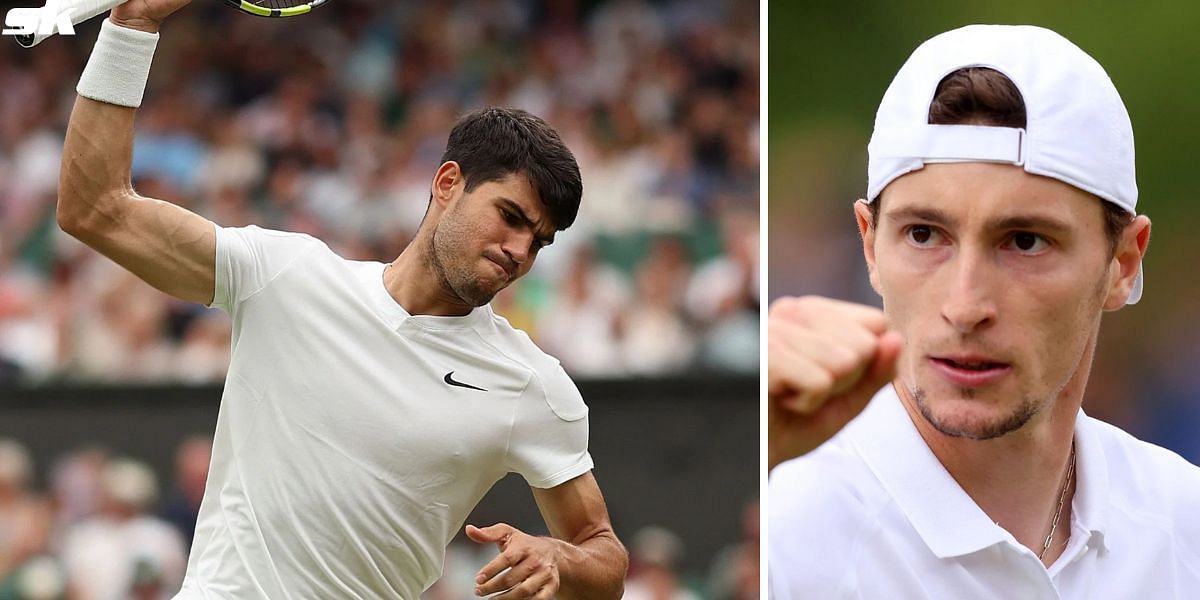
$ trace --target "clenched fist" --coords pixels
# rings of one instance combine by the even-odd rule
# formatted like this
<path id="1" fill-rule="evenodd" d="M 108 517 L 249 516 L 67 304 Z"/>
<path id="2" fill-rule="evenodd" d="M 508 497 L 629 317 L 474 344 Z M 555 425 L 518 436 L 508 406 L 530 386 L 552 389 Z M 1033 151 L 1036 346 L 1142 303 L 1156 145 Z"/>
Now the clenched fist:
<path id="1" fill-rule="evenodd" d="M 811 451 L 830 438 L 863 409 L 876 392 L 895 377 L 897 361 L 902 344 L 899 334 L 888 330 L 883 312 L 873 307 L 813 296 L 797 298 L 782 298 L 772 304 L 768 316 L 768 460 L 770 469 L 784 461 Z"/>

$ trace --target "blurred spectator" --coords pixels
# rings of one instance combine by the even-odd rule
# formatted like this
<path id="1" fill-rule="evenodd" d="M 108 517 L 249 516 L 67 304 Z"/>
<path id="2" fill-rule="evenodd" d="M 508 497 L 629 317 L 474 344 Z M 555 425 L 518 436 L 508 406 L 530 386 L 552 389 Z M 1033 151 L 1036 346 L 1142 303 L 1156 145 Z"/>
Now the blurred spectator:
<path id="1" fill-rule="evenodd" d="M 174 357 L 174 366 L 170 371 L 179 382 L 190 384 L 196 384 L 223 380 L 228 369 L 231 353 L 230 341 L 231 323 L 223 314 L 214 309 L 200 314 L 188 322 L 179 350 Z"/>
<path id="2" fill-rule="evenodd" d="M 39 556 L 30 560 L 11 576 L 0 582 L 0 600 L 68 600 L 68 587 L 67 576 L 60 562 L 49 556 Z"/>
<path id="3" fill-rule="evenodd" d="M 566 369 L 579 376 L 605 377 L 623 373 L 617 328 L 619 313 L 629 301 L 629 283 L 619 271 L 596 260 L 594 248 L 587 244 L 576 247 L 559 292 L 544 310 L 539 312 L 537 332 L 545 350 L 560 360 Z"/>
<path id="4" fill-rule="evenodd" d="M 106 452 L 95 447 L 78 450 L 62 458 L 52 467 L 50 481 L 55 509 L 55 531 L 61 531 L 99 512 L 102 495 L 102 478 L 108 459 Z"/>
<path id="5" fill-rule="evenodd" d="M 742 515 L 743 539 L 719 552 L 710 571 L 709 590 L 715 600 L 758 600 L 760 596 L 760 514 L 758 501 L 754 500 L 746 505 Z"/>
<path id="6" fill-rule="evenodd" d="M 123 598 L 150 599 L 164 599 L 172 597 L 182 582 L 186 559 L 184 547 L 179 535 L 171 525 L 147 512 L 157 499 L 158 487 L 153 472 L 144 464 L 127 459 L 116 459 L 108 463 L 103 472 L 101 510 L 99 514 L 74 525 L 65 531 L 61 553 L 71 582 L 72 597 L 81 600 L 103 600 Z"/>
<path id="7" fill-rule="evenodd" d="M 758 159 L 758 11 L 756 3 L 623 0 L 597 3 L 475 0 L 448 4 L 351 0 L 310 19 L 258 20 L 226 10 L 189 9 L 176 14 L 163 38 L 138 120 L 133 160 L 134 185 L 139 192 L 183 205 L 225 226 L 256 225 L 313 234 L 352 259 L 391 260 L 412 236 L 428 203 L 430 180 L 456 115 L 486 103 L 518 106 L 542 115 L 559 130 L 580 161 L 585 191 L 577 225 L 495 307 L 512 321 L 527 324 L 535 340 L 559 351 L 567 368 L 590 376 L 661 375 L 698 367 L 743 371 L 756 364 L 757 297 L 746 293 L 758 280 L 757 247 Z M 114 382 L 217 382 L 223 378 L 231 331 L 227 318 L 172 302 L 58 231 L 53 210 L 63 133 L 78 75 L 90 49 L 89 23 L 76 38 L 51 39 L 31 53 L 0 48 L 0 242 L 0 380 L 33 383 L 59 379 Z M 690 240 L 716 232 L 716 242 L 682 252 L 656 244 L 646 253 L 633 244 L 614 255 L 601 244 L 667 236 Z M 575 258 L 575 247 L 594 247 L 590 256 Z M 222 32 L 223 44 L 209 44 L 213 32 Z"/>
<path id="8" fill-rule="evenodd" d="M 678 371 L 690 363 L 695 346 L 692 330 L 687 326 L 681 307 L 683 292 L 691 268 L 684 248 L 678 240 L 664 238 L 655 243 L 649 257 L 640 267 L 636 276 L 635 296 L 629 307 L 621 313 L 618 326 L 620 353 L 628 373 L 642 375 Z"/>
<path id="9" fill-rule="evenodd" d="M 203 499 L 212 452 L 212 439 L 208 436 L 194 436 L 186 439 L 181 443 L 175 457 L 174 470 L 174 488 L 163 508 L 163 517 L 176 528 L 185 544 L 190 547 L 196 527 L 200 505 Z"/>
<path id="10" fill-rule="evenodd" d="M 684 550 L 683 541 L 675 534 L 661 527 L 648 527 L 640 530 L 634 535 L 629 546 L 631 564 L 629 577 L 625 586 L 624 600 L 700 600 L 699 596 L 682 585 L 675 570 L 676 565 Z"/>
<path id="11" fill-rule="evenodd" d="M 49 508 L 43 499 L 30 490 L 29 485 L 32 474 L 32 465 L 27 451 L 22 445 L 12 440 L 0 439 L 0 582 L 5 582 L 25 561 L 46 550 L 51 522 Z"/>
<path id="12" fill-rule="evenodd" d="M 756 213 L 726 213 L 721 223 L 724 253 L 700 266 L 687 283 L 685 302 L 689 315 L 698 322 L 711 324 L 701 343 L 700 356 L 703 365 L 725 371 L 756 374 L 758 370 L 759 290 L 759 240 Z"/>

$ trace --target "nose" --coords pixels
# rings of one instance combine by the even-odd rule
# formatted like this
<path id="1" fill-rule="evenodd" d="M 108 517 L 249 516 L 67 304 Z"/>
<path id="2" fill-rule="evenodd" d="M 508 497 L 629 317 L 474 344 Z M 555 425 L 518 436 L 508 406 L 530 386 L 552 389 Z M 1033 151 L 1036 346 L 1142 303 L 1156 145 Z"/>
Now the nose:
<path id="1" fill-rule="evenodd" d="M 995 286 L 1000 283 L 986 253 L 964 249 L 948 264 L 950 281 L 941 302 L 941 312 L 943 319 L 957 331 L 964 334 L 974 332 L 987 327 L 994 323 L 996 318 L 996 305 L 994 300 Z"/>
<path id="2" fill-rule="evenodd" d="M 520 266 L 527 262 L 530 258 L 532 245 L 534 242 L 534 233 L 527 231 L 522 231 L 512 233 L 502 248 L 506 255 L 515 263 Z"/>

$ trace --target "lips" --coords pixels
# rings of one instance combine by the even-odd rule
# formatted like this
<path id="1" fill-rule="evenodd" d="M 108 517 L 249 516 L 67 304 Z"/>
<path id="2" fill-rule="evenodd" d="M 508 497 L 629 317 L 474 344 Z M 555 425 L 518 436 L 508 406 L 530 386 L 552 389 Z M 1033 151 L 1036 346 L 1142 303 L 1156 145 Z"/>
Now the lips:
<path id="1" fill-rule="evenodd" d="M 994 383 L 1011 371 L 1011 365 L 985 356 L 975 355 L 948 355 L 944 356 L 930 356 L 928 360 L 936 372 L 953 384 L 964 387 L 979 387 Z"/>
<path id="2" fill-rule="evenodd" d="M 516 267 L 511 267 L 506 263 L 508 262 L 489 255 L 484 255 L 488 260 L 498 266 L 503 271 L 507 278 L 512 279 Z"/>

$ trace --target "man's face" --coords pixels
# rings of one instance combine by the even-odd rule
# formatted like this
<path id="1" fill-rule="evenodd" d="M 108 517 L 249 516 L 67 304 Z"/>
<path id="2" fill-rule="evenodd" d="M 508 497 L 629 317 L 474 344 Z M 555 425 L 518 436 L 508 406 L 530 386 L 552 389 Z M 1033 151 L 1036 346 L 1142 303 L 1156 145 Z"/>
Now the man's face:
<path id="1" fill-rule="evenodd" d="M 452 192 L 454 196 L 441 216 L 430 239 L 428 253 L 433 267 L 457 297 L 471 306 L 480 306 L 489 302 L 498 292 L 529 271 L 540 249 L 552 242 L 556 230 L 527 177 L 510 173 L 503 180 L 484 182 L 468 193 L 460 181 Z"/>
<path id="2" fill-rule="evenodd" d="M 1103 208 L 1097 198 L 1059 181 L 1029 174 L 1017 166 L 977 163 L 933 164 L 897 179 L 886 190 L 875 231 L 864 235 L 873 284 L 882 296 L 889 323 L 906 340 L 897 373 L 908 395 L 929 424 L 946 435 L 989 440 L 1016 430 L 1048 409 L 1080 369 L 1085 378 L 1102 310 L 1115 279 L 1104 225 Z M 856 209 L 862 228 L 868 208 L 861 204 Z"/>

